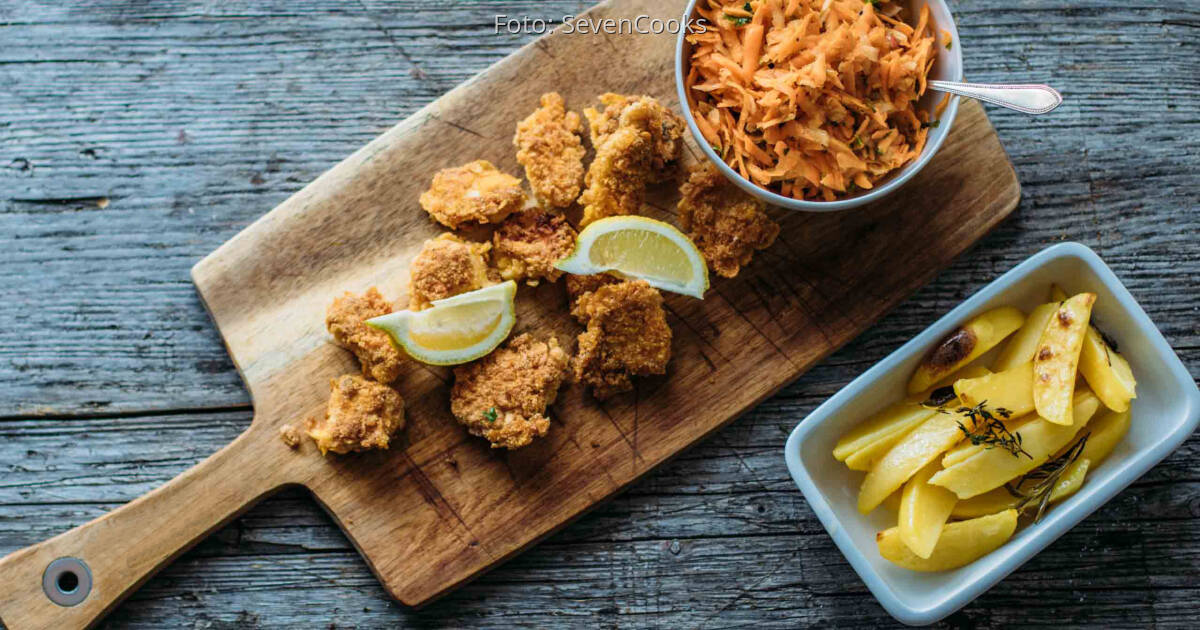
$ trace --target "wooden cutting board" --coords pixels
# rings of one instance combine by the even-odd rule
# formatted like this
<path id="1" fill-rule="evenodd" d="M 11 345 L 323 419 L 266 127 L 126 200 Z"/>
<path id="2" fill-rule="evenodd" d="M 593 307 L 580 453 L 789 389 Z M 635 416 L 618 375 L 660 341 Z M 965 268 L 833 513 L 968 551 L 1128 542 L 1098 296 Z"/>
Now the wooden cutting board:
<path id="1" fill-rule="evenodd" d="M 0 560 L 0 616 L 10 629 L 82 627 L 94 623 L 162 566 L 258 500 L 285 485 L 305 485 L 343 528 L 388 591 L 406 605 L 421 606 L 528 547 L 746 411 L 857 335 L 990 230 L 1016 207 L 1020 191 L 1012 166 L 980 106 L 964 102 L 949 138 L 933 161 L 901 191 L 875 206 L 832 214 L 775 213 L 783 228 L 777 243 L 734 280 L 716 279 L 705 301 L 668 295 L 669 322 L 675 332 L 669 376 L 639 380 L 636 392 L 598 404 L 578 386 L 565 387 L 553 409 L 549 436 L 518 452 L 493 451 L 454 422 L 448 411 L 449 370 L 409 362 L 397 384 L 407 403 L 408 429 L 391 452 L 322 458 L 309 443 L 293 452 L 278 438 L 279 427 L 322 413 L 331 377 L 358 370 L 352 355 L 332 344 L 322 324 L 325 307 L 339 292 L 378 285 L 388 297 L 404 297 L 408 264 L 425 240 L 441 232 L 416 203 L 435 170 L 481 157 L 519 175 L 511 140 L 516 122 L 534 108 L 541 93 L 557 89 L 577 111 L 605 92 L 648 93 L 674 105 L 673 36 L 554 34 L 534 42 L 405 120 L 333 168 L 196 265 L 192 276 L 254 399 L 255 421 L 234 443 L 158 490 L 106 516 Z M 567 316 L 560 283 L 520 289 L 517 330 L 549 331 L 571 349 L 580 328 Z M 90 569 L 91 592 L 75 607 L 60 607 L 43 594 L 42 581 L 49 562 L 62 556 L 82 559 Z M 679 16 L 683 1 L 617 0 L 592 10 L 591 17 Z M 667 221 L 674 215 L 674 186 L 652 193 L 653 213 Z M 693 163 L 700 154 L 691 144 L 683 161 Z"/>

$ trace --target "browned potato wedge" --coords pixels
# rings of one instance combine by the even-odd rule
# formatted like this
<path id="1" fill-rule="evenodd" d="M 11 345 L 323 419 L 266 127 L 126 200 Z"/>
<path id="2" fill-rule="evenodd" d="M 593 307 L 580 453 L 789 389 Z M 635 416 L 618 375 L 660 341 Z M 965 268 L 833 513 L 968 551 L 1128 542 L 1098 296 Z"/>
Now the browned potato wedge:
<path id="1" fill-rule="evenodd" d="M 1087 335 L 1080 353 L 1079 370 L 1105 406 L 1114 411 L 1125 411 L 1131 399 L 1136 398 L 1136 382 L 1128 362 L 1107 343 L 1104 337 L 1095 326 L 1089 324 Z M 1060 302 L 1067 299 L 1065 292 L 1055 284 L 1051 286 L 1051 299 Z"/>
<path id="2" fill-rule="evenodd" d="M 881 556 L 894 564 L 907 569 L 926 572 L 943 571 L 962 567 L 980 558 L 1003 545 L 1012 535 L 1016 528 L 1018 517 L 1016 510 L 1007 510 L 1000 513 L 969 520 L 946 524 L 929 558 L 921 558 L 912 552 L 902 540 L 897 526 L 877 534 L 877 544 Z"/>
<path id="3" fill-rule="evenodd" d="M 1092 293 L 1081 293 L 1066 300 L 1048 322 L 1040 340 L 1033 364 L 1034 376 L 1033 390 L 1034 404 L 1039 416 L 1051 422 L 1068 425 L 1072 422 L 1071 405 L 1080 353 L 1096 295 Z"/>
<path id="4" fill-rule="evenodd" d="M 997 372 L 1009 370 L 1022 364 L 1032 361 L 1042 334 L 1049 319 L 1057 310 L 1060 305 L 1060 300 L 1040 305 L 1031 312 L 1022 326 L 1005 344 L 999 355 L 993 363 L 992 369 Z"/>
<path id="5" fill-rule="evenodd" d="M 989 350 L 1021 327 L 1025 320 L 1025 314 L 1013 307 L 1000 307 L 981 314 L 957 329 L 939 343 L 921 362 L 908 384 L 908 393 L 913 394 L 926 390 L 945 377 L 952 374 Z"/>

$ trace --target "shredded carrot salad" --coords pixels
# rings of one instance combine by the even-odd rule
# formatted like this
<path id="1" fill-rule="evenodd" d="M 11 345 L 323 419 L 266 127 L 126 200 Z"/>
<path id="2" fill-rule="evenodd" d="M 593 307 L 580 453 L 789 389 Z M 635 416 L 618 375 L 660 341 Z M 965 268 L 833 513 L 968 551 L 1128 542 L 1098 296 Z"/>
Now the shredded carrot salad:
<path id="1" fill-rule="evenodd" d="M 689 104 L 702 134 L 727 163 L 750 181 L 788 197 L 829 201 L 874 186 L 893 171 L 914 160 L 923 150 L 930 124 L 928 112 L 914 107 L 926 88 L 926 78 L 935 58 L 935 34 L 926 5 L 912 27 L 896 3 L 884 0 L 703 0 L 697 9 L 707 28 L 687 36 L 693 47 L 686 83 Z"/>

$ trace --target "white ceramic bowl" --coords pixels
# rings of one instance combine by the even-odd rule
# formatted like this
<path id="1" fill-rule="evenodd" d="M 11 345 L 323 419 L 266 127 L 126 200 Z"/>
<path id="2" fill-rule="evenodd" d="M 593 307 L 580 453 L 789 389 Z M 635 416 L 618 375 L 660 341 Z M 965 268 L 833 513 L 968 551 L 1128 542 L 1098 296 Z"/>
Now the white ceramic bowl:
<path id="1" fill-rule="evenodd" d="M 952 96 L 936 127 L 931 129 L 924 148 L 918 158 L 870 190 L 835 201 L 806 201 L 783 196 L 757 186 L 729 167 L 712 149 L 699 130 L 689 106 L 684 81 L 692 47 L 686 40 L 687 30 L 682 28 L 677 42 L 675 68 L 677 93 L 682 111 L 693 136 L 706 156 L 729 179 L 744 190 L 769 204 L 795 210 L 821 212 L 847 209 L 863 205 L 879 199 L 899 188 L 925 166 L 941 146 L 953 124 L 959 104 L 959 97 Z M 955 23 L 945 0 L 912 0 L 910 5 L 915 14 L 924 6 L 929 5 L 932 20 L 935 26 L 937 58 L 928 78 L 937 80 L 962 81 L 963 73 L 962 49 Z M 943 94 L 929 90 L 918 103 L 918 107 L 931 113 Z M 684 14 L 685 24 L 695 12 L 696 0 L 689 0 Z M 950 49 L 945 48 L 941 34 L 942 30 L 949 31 L 952 43 Z"/>
<path id="2" fill-rule="evenodd" d="M 843 554 L 886 610 L 900 621 L 911 625 L 930 624 L 958 610 L 1009 574 L 1149 470 L 1184 442 L 1200 422 L 1200 391 L 1183 364 L 1128 291 L 1093 251 L 1078 243 L 1063 243 L 1042 251 L 995 280 L 830 398 L 794 428 L 785 446 L 785 459 L 792 477 Z M 851 471 L 830 455 L 837 438 L 866 417 L 903 397 L 910 374 L 931 347 L 964 321 L 991 308 L 1011 304 L 1027 311 L 1046 300 L 1048 285 L 1058 283 L 1069 294 L 1090 290 L 1098 295 L 1092 320 L 1118 342 L 1120 351 L 1129 361 L 1138 383 L 1129 433 L 1108 458 L 1089 474 L 1082 488 L 1074 496 L 1050 508 L 1040 523 L 1022 528 L 1001 548 L 967 566 L 942 573 L 916 573 L 891 565 L 878 554 L 874 534 L 895 524 L 895 517 L 882 508 L 865 517 L 856 510 L 857 493 L 864 473 Z"/>

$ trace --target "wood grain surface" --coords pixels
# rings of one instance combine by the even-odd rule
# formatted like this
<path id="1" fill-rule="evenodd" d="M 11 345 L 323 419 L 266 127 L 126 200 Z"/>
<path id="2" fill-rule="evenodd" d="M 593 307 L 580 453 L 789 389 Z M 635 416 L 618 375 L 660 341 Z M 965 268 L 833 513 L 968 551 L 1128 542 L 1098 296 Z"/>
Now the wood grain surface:
<path id="1" fill-rule="evenodd" d="M 196 260 L 379 131 L 529 38 L 492 34 L 496 12 L 551 17 L 581 11 L 583 3 L 468 3 L 430 12 L 424 3 L 198 5 L 100 3 L 0 6 L 3 81 L 15 89 L 0 92 L 3 161 L 0 300 L 4 435 L 0 455 L 8 468 L 0 492 L 0 553 L 37 542 L 150 490 L 235 437 L 249 422 L 247 398 L 188 283 L 187 270 Z M 1197 138 L 1194 8 L 1132 3 L 984 3 L 956 5 L 971 79 L 1049 81 L 1068 94 L 1061 115 L 1035 120 L 991 110 L 1025 186 L 1019 215 L 862 337 L 748 415 L 570 528 L 459 593 L 417 613 L 394 609 L 337 529 L 302 492 L 288 491 L 239 519 L 145 586 L 109 619 L 114 627 L 492 625 L 719 626 L 741 624 L 875 626 L 888 621 L 837 553 L 787 479 L 777 452 L 786 431 L 809 409 L 966 295 L 1027 255 L 1066 235 L 1094 246 L 1116 269 L 1194 371 L 1197 352 L 1196 188 Z M 1084 624 L 1189 626 L 1198 609 L 1195 438 L 1183 450 L 949 623 L 1048 625 Z M 1175 77 L 1165 90 L 1147 92 L 1156 75 Z"/>
<path id="2" fill-rule="evenodd" d="M 278 439 L 279 428 L 323 413 L 329 379 L 358 369 L 351 355 L 330 342 L 323 315 L 333 296 L 378 285 L 391 297 L 404 292 L 409 264 L 424 242 L 442 231 L 415 202 L 437 170 L 481 158 L 517 173 L 511 133 L 544 93 L 556 89 L 577 108 L 606 92 L 647 93 L 673 103 L 672 39 L 625 33 L 588 35 L 556 33 L 515 53 L 372 141 L 199 262 L 192 277 L 254 399 L 255 423 L 238 441 L 180 479 L 101 519 L 0 561 L 0 581 L 12 586 L 0 595 L 0 617 L 14 629 L 80 627 L 108 610 L 181 551 L 264 495 L 290 483 L 307 487 L 336 520 L 390 593 L 407 606 L 421 606 L 519 552 L 754 406 L 862 331 L 1007 216 L 1020 200 L 1016 175 L 980 105 L 967 103 L 934 160 L 894 196 L 863 210 L 819 215 L 776 212 L 782 228 L 778 242 L 734 280 L 716 280 L 706 301 L 668 295 L 666 306 L 675 337 L 668 377 L 638 381 L 635 392 L 599 404 L 578 385 L 563 390 L 551 413 L 556 425 L 549 437 L 516 452 L 495 451 L 455 422 L 448 409 L 449 371 L 408 361 L 398 381 L 408 420 L 403 444 L 383 454 L 322 458 L 310 444 L 295 453 Z M 545 283 L 518 296 L 518 330 L 555 335 L 568 349 L 580 329 L 567 313 L 565 294 L 559 284 Z M 83 604 L 64 610 L 41 594 L 41 573 L 52 559 L 76 556 L 88 563 L 95 587 Z M 615 0 L 588 13 L 595 21 L 641 15 L 667 20 L 682 12 L 683 2 Z M 678 183 L 656 188 L 648 208 L 667 221 L 674 217 Z M 681 169 L 703 158 L 690 142 Z"/>

